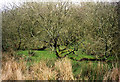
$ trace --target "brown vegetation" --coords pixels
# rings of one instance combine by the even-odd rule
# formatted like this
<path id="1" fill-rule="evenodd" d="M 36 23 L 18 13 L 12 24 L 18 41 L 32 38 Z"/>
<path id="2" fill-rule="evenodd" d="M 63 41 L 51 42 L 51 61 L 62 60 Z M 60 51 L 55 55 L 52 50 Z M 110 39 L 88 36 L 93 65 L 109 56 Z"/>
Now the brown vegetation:
<path id="1" fill-rule="evenodd" d="M 35 61 L 32 65 L 28 66 L 27 63 L 27 61 L 24 61 L 23 58 L 18 59 L 14 59 L 16 58 L 7 54 L 9 53 L 3 53 L 2 67 L 1 71 L 2 69 L 2 80 L 78 80 L 78 79 L 80 80 L 85 79 L 83 80 L 88 80 L 92 78 L 94 79 L 92 80 L 99 80 L 101 76 L 103 76 L 103 80 L 115 80 L 120 81 L 120 68 L 113 66 L 113 69 L 109 70 L 108 68 L 108 64 L 106 63 L 98 62 L 97 67 L 94 67 L 92 63 L 93 62 L 88 63 L 88 65 L 82 65 L 80 75 L 79 73 L 78 78 L 75 77 L 72 70 L 71 60 L 67 58 L 59 59 L 57 61 L 56 60 L 54 65 L 49 67 L 48 65 L 47 67 L 47 64 L 45 60 L 41 60 L 41 61 L 37 63 Z"/>
<path id="2" fill-rule="evenodd" d="M 35 63 L 30 66 L 27 66 L 27 62 L 22 59 L 19 62 L 14 59 L 14 57 L 9 57 L 5 54 L 3 55 L 2 68 L 2 80 L 57 80 L 55 79 L 64 80 L 71 80 L 75 79 L 73 77 L 72 70 L 72 66 L 70 62 L 70 60 L 66 59 L 66 58 L 55 62 L 55 66 L 53 67 L 49 67 L 47 66 L 45 61 L 40 61 L 39 63 Z"/>

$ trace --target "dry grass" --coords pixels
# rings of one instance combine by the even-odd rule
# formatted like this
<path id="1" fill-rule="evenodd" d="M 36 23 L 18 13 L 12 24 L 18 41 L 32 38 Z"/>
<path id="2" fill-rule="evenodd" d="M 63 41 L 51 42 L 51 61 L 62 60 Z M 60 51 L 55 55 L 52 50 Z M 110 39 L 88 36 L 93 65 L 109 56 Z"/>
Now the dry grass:
<path id="1" fill-rule="evenodd" d="M 73 74 L 72 71 L 72 66 L 70 60 L 66 58 L 65 58 L 61 60 L 57 60 L 59 61 L 55 62 L 55 66 L 57 69 L 59 73 L 57 74 L 59 74 L 58 77 L 59 80 L 74 80 Z"/>
<path id="2" fill-rule="evenodd" d="M 54 66 L 50 67 L 45 64 L 47 64 L 46 61 L 40 61 L 39 63 L 35 63 L 35 62 L 30 66 L 27 65 L 27 61 L 25 61 L 21 58 L 18 59 L 20 60 L 18 63 L 18 60 L 16 61 L 15 57 L 11 56 L 9 56 L 9 53 L 3 53 L 2 67 L 1 71 L 2 69 L 2 80 L 76 80 L 73 75 L 71 62 L 70 59 L 66 58 L 60 59 L 54 62 L 55 64 Z M 92 78 L 94 80 L 100 80 L 101 77 L 103 77 L 103 80 L 116 80 L 120 82 L 120 66 L 119 68 L 117 67 L 112 68 L 114 69 L 109 70 L 108 68 L 108 64 L 106 63 L 99 62 L 95 68 L 92 63 L 93 62 L 88 63 L 88 65 L 81 65 L 81 72 L 79 74 L 79 78 L 76 79 L 83 80 L 81 79 L 88 80 Z"/>
<path id="3" fill-rule="evenodd" d="M 23 80 L 24 79 L 24 75 L 23 75 L 26 71 L 26 62 L 23 62 L 22 59 L 19 63 L 13 59 L 16 59 L 10 55 L 9 56 L 7 52 L 6 54 L 1 55 L 3 56 L 2 59 L 2 70 L 1 68 L 2 72 L 2 78 L 1 76 L 2 80 Z"/>
<path id="4" fill-rule="evenodd" d="M 107 72 L 106 73 L 104 77 L 104 80 L 115 80 L 120 82 L 120 67 L 118 68 L 114 68 L 111 70 Z"/>
<path id="5" fill-rule="evenodd" d="M 39 80 L 37 79 L 42 80 L 52 80 L 56 79 L 57 72 L 54 70 L 55 69 L 51 67 L 50 69 L 46 64 L 45 61 L 42 61 L 38 63 L 34 63 L 30 68 L 29 75 L 28 73 L 29 77 L 28 75 L 26 79 L 29 80 L 29 79 L 34 80 Z"/>
<path id="6" fill-rule="evenodd" d="M 51 68 L 48 68 L 44 62 L 42 62 L 36 63 L 29 67 L 27 67 L 25 63 L 21 62 L 17 63 L 16 61 L 7 61 L 2 67 L 2 80 L 51 80 L 55 79 L 54 76 L 55 78 L 57 73 Z"/>
<path id="7" fill-rule="evenodd" d="M 22 71 L 24 71 L 24 69 L 22 68 L 26 67 L 24 65 L 19 63 L 19 65 L 17 62 L 13 61 L 8 61 L 3 64 L 5 65 L 2 65 L 2 80 L 22 80 L 24 77 Z M 23 65 L 24 67 L 22 67 Z"/>
<path id="8" fill-rule="evenodd" d="M 2 62 L 2 80 L 55 80 L 59 79 L 60 77 L 60 79 L 65 80 L 71 80 L 75 79 L 73 77 L 72 70 L 72 66 L 70 62 L 71 61 L 67 59 L 63 59 L 55 62 L 55 66 L 53 67 L 49 67 L 47 66 L 45 61 L 40 61 L 39 63 L 35 63 L 32 65 L 28 67 L 25 61 L 22 61 L 23 59 L 20 60 L 20 62 L 16 61 L 14 57 L 10 57 L 6 56 L 9 54 L 3 56 L 4 58 Z M 59 78 L 57 77 L 59 76 Z M 57 68 L 59 69 L 56 69 Z"/>

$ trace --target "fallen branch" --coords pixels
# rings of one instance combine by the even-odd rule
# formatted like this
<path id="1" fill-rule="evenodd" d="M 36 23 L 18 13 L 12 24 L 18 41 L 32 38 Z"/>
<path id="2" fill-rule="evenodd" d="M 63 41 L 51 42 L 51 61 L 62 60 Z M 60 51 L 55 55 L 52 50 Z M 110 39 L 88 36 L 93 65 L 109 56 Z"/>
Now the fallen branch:
<path id="1" fill-rule="evenodd" d="M 96 59 L 98 58 L 91 59 L 87 58 L 83 58 L 79 60 L 76 59 L 72 57 L 69 58 L 76 61 L 105 61 L 107 59 Z"/>

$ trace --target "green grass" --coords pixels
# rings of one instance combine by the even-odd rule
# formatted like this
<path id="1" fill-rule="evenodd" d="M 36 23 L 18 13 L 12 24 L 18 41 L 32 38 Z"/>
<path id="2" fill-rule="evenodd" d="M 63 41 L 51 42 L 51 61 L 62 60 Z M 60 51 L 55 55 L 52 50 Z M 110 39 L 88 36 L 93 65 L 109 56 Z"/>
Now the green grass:
<path id="1" fill-rule="evenodd" d="M 41 51 L 33 50 L 32 51 L 36 54 L 33 56 L 29 56 L 28 52 L 30 51 L 28 50 L 24 50 L 26 51 L 19 50 L 21 51 L 17 51 L 17 55 L 21 56 L 20 55 L 26 60 L 24 61 L 29 61 L 27 63 L 28 67 L 34 63 L 34 62 L 38 63 L 37 62 L 39 63 L 41 60 L 46 61 L 47 65 L 47 66 L 51 66 L 52 65 L 53 66 L 56 59 L 56 57 L 55 53 L 48 50 Z"/>
<path id="2" fill-rule="evenodd" d="M 37 60 L 39 60 L 44 59 L 42 60 L 51 59 L 49 60 L 53 59 L 56 59 L 57 55 L 56 57 L 55 53 L 48 50 L 41 51 L 33 50 L 32 50 L 35 54 L 36 55 L 31 57 L 31 58 Z M 86 58 L 95 58 L 95 57 L 90 55 L 86 55 L 84 52 L 82 55 L 80 51 L 77 51 L 76 53 L 78 56 L 71 54 L 67 56 L 69 57 L 73 57 L 77 59 Z M 30 51 L 26 50 L 24 51 L 18 51 L 17 53 L 18 55 L 27 56 L 25 57 L 29 56 L 28 53 Z M 65 52 L 64 54 L 66 54 Z"/>
<path id="3" fill-rule="evenodd" d="M 35 54 L 34 58 L 35 57 L 42 59 L 41 58 L 43 59 L 50 58 L 48 59 L 52 58 L 56 58 L 56 57 L 55 53 L 54 53 L 50 51 L 42 51 L 32 50 Z M 20 55 L 28 55 L 29 50 L 28 52 L 28 50 L 24 51 L 18 51 L 17 54 Z"/>
<path id="4" fill-rule="evenodd" d="M 89 77 L 91 80 L 97 78 L 101 79 L 104 77 L 101 75 L 99 75 L 99 78 L 97 74 L 96 76 L 97 70 L 97 68 L 96 70 L 98 63 L 97 61 L 85 61 L 79 62 L 71 60 L 73 73 L 75 78 L 79 78 L 78 79 L 81 77 L 88 76 L 88 70 L 89 72 Z M 40 62 L 38 61 L 42 60 L 46 61 L 47 65 L 48 66 L 52 66 L 50 65 L 54 66 L 54 64 L 57 59 L 57 58 L 54 52 L 49 51 L 51 50 L 46 50 L 42 51 L 32 50 L 35 54 L 35 56 L 29 57 L 29 56 L 28 52 L 30 51 L 26 50 L 24 51 L 18 51 L 17 54 L 20 55 L 21 55 L 27 59 L 28 58 L 29 60 L 29 58 L 36 62 Z M 78 55 L 78 56 L 71 54 L 67 57 L 73 57 L 77 59 L 78 60 L 82 59 L 83 58 L 95 58 L 94 56 L 85 54 L 86 53 L 81 53 L 80 49 L 79 51 L 78 51 L 74 53 Z M 92 62 L 91 69 L 88 68 L 90 68 L 89 65 L 90 62 Z M 112 58 L 114 57 L 110 57 L 110 58 L 107 59 L 109 60 L 114 59 Z M 32 63 L 28 62 L 28 66 L 29 65 Z M 83 76 L 78 76 L 81 74 Z M 84 79 L 83 77 L 82 79 Z M 109 67 L 110 69 L 110 66 Z"/>
<path id="5" fill-rule="evenodd" d="M 31 58 L 28 53 L 30 51 L 28 50 L 24 50 L 26 51 L 19 50 L 21 51 L 17 51 L 17 55 L 22 55 L 20 56 L 24 57 L 25 61 L 28 61 L 28 65 L 30 65 L 34 62 L 39 62 L 41 60 L 47 61 L 47 65 L 49 66 L 50 65 L 54 65 L 54 63 L 57 59 L 57 57 L 54 52 L 50 51 L 51 50 L 46 50 L 42 51 L 32 50 L 35 54 L 35 56 L 31 56 Z M 73 57 L 77 59 L 86 58 L 95 58 L 92 56 L 84 54 L 80 54 L 80 51 L 76 52 L 76 53 L 78 56 L 71 54 L 67 56 L 69 57 Z M 32 62 L 29 61 L 32 60 Z M 65 52 L 64 54 L 66 54 Z"/>

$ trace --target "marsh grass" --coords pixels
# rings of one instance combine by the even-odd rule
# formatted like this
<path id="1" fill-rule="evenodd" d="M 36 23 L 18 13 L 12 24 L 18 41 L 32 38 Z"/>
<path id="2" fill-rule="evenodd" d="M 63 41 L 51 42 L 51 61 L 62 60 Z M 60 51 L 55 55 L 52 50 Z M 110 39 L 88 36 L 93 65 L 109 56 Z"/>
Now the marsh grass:
<path id="1" fill-rule="evenodd" d="M 59 75 L 58 74 L 58 79 L 61 80 L 74 80 L 74 78 L 72 70 L 72 65 L 70 59 L 65 58 L 61 60 L 57 60 L 55 63 L 55 66 L 57 70 Z"/>
<path id="2" fill-rule="evenodd" d="M 70 60 L 66 59 L 58 60 L 60 61 L 55 61 L 53 66 L 51 66 L 49 65 L 48 67 L 47 63 L 50 61 L 42 60 L 39 62 L 34 62 L 33 64 L 29 65 L 27 65 L 28 62 L 21 58 L 19 61 L 15 61 L 17 60 L 13 57 L 8 57 L 8 53 L 7 55 L 5 54 L 3 55 L 4 59 L 2 62 L 2 70 L 1 68 L 2 74 L 2 80 L 55 80 L 59 79 L 58 76 L 60 77 L 60 80 L 70 80 L 68 79 L 72 80 L 71 79 L 73 80 L 72 71 L 72 66 L 70 62 Z"/>
<path id="3" fill-rule="evenodd" d="M 25 61 L 23 57 L 17 58 L 15 55 L 15 57 L 9 53 L 3 53 L 2 60 L 2 70 L 1 68 L 2 74 L 2 80 L 104 80 L 113 80 L 120 81 L 120 68 L 118 64 L 114 65 L 114 63 L 111 64 L 111 65 L 106 62 L 91 62 L 85 61 L 79 62 L 73 61 L 67 58 L 59 59 L 46 59 L 45 61 L 45 59 L 35 62 L 37 61 L 31 61 L 33 62 L 29 65 L 27 64 L 31 62 L 29 61 Z"/>

